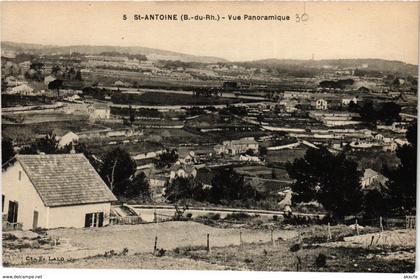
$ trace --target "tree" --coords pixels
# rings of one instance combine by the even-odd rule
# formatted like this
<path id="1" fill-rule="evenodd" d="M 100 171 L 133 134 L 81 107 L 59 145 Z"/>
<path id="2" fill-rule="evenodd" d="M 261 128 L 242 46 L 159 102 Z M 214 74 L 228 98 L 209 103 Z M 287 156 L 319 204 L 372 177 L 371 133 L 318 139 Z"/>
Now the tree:
<path id="1" fill-rule="evenodd" d="M 397 155 L 400 160 L 399 166 L 394 170 L 385 169 L 384 172 L 388 179 L 387 186 L 389 190 L 390 199 L 389 203 L 394 214 L 398 215 L 407 214 L 411 214 L 415 212 L 416 204 L 416 176 L 417 170 L 416 166 L 417 156 L 417 122 L 413 122 L 406 132 L 406 137 L 409 143 L 399 147 L 397 150 Z"/>
<path id="2" fill-rule="evenodd" d="M 177 177 L 169 182 L 166 187 L 165 196 L 169 201 L 174 202 L 191 199 L 193 200 L 202 201 L 206 199 L 206 194 L 202 184 L 192 177 Z"/>
<path id="3" fill-rule="evenodd" d="M 218 171 L 218 173 L 214 177 L 212 181 L 212 187 L 209 193 L 209 199 L 211 202 L 218 203 L 222 200 L 245 200 L 251 198 L 257 199 L 257 192 L 249 185 L 245 184 L 243 176 L 237 173 L 231 168 L 225 168 Z"/>
<path id="4" fill-rule="evenodd" d="M 57 92 L 57 98 L 59 98 L 59 91 L 62 86 L 63 82 L 63 81 L 59 79 L 55 79 L 57 80 L 54 80 L 49 83 L 48 84 L 48 89 L 52 90 L 56 90 Z"/>
<path id="5" fill-rule="evenodd" d="M 58 140 L 56 139 L 56 135 L 51 132 L 49 132 L 45 137 L 38 139 L 33 143 L 31 145 L 21 149 L 19 153 L 22 154 L 34 154 L 43 153 L 48 154 L 67 153 L 64 151 L 60 150 L 59 146 L 58 145 Z"/>
<path id="6" fill-rule="evenodd" d="M 260 156 L 266 156 L 267 154 L 267 148 L 263 146 L 259 146 L 259 152 Z"/>
<path id="7" fill-rule="evenodd" d="M 135 199 L 140 200 L 143 202 L 149 202 L 151 199 L 151 195 L 150 186 L 147 180 L 147 178 L 143 171 L 141 172 L 132 179 L 129 184 L 126 190 L 125 196 L 131 198 L 137 198 Z"/>
<path id="8" fill-rule="evenodd" d="M 12 140 L 9 138 L 4 138 L 6 137 L 2 138 L 2 146 L 1 150 L 2 156 L 2 165 L 10 160 L 10 159 L 14 157 L 16 153 L 15 152 L 13 146 Z"/>
<path id="9" fill-rule="evenodd" d="M 307 202 L 315 200 L 321 203 L 325 209 L 329 211 L 332 216 L 338 219 L 342 219 L 345 215 L 355 214 L 359 212 L 361 208 L 361 201 L 362 195 L 360 183 L 361 172 L 357 170 L 357 163 L 347 159 L 343 153 L 335 155 L 328 151 L 324 146 L 319 149 L 309 149 L 303 158 L 297 159 L 292 163 L 288 163 L 286 166 L 289 176 L 296 181 L 292 184 L 293 198 L 293 202 Z"/>
<path id="10" fill-rule="evenodd" d="M 102 161 L 103 161 L 99 174 L 114 194 L 123 196 L 126 192 L 131 178 L 134 174 L 136 170 L 136 165 L 135 161 L 131 158 L 130 154 L 123 149 L 118 147 L 105 154 Z"/>
<path id="11" fill-rule="evenodd" d="M 172 149 L 171 151 L 167 150 L 161 154 L 159 155 L 159 159 L 157 163 L 157 167 L 160 168 L 169 167 L 178 160 L 178 156 L 179 156 L 176 149 Z"/>
<path id="12" fill-rule="evenodd" d="M 363 211 L 366 213 L 363 215 L 367 218 L 376 218 L 380 216 L 384 217 L 388 215 L 389 211 L 389 205 L 388 203 L 389 197 L 386 192 L 385 189 L 380 190 L 378 189 L 372 189 L 374 190 L 370 190 L 364 195 L 363 200 Z"/>
<path id="13" fill-rule="evenodd" d="M 135 114 L 130 104 L 129 107 L 129 117 L 130 125 L 134 125 L 133 124 L 135 120 Z"/>

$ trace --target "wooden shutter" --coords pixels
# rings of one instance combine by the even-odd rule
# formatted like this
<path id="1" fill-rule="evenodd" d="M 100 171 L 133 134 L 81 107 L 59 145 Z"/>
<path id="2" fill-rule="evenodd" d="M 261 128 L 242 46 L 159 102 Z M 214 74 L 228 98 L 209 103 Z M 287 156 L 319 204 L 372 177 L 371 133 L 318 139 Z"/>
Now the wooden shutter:
<path id="1" fill-rule="evenodd" d="M 98 227 L 102 227 L 103 225 L 104 217 L 104 213 L 102 212 L 99 213 L 99 218 Z"/>
<path id="2" fill-rule="evenodd" d="M 87 214 L 85 216 L 85 227 L 91 227 L 93 214 L 91 213 Z"/>

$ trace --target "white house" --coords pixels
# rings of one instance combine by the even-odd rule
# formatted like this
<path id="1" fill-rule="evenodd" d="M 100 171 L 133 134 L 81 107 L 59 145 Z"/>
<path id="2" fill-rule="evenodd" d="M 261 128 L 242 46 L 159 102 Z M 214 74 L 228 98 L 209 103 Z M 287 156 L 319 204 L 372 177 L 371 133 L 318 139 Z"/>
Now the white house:
<path id="1" fill-rule="evenodd" d="M 367 169 L 365 169 L 363 176 L 361 179 L 361 185 L 363 189 L 371 185 L 376 182 L 377 182 L 382 185 L 384 185 L 388 179 L 380 173 L 377 172 L 369 168 Z"/>
<path id="2" fill-rule="evenodd" d="M 29 86 L 25 84 L 22 84 L 12 88 L 11 87 L 10 94 L 12 94 L 29 95 L 31 95 L 32 94 L 34 90 Z"/>
<path id="3" fill-rule="evenodd" d="M 75 144 L 76 143 L 79 141 L 79 136 L 76 134 L 70 131 L 65 134 L 58 139 L 58 146 L 61 148 L 71 143 Z"/>
<path id="4" fill-rule="evenodd" d="M 109 106 L 105 105 L 95 104 L 93 105 L 88 107 L 89 118 L 92 120 L 100 120 L 109 119 L 110 117 L 110 110 Z"/>
<path id="5" fill-rule="evenodd" d="M 108 224 L 110 211 L 111 203 L 117 200 L 83 154 L 56 154 L 52 155 L 17 155 L 7 168 L 3 168 L 2 175 L 2 191 L 3 211 L 9 226 L 18 224 L 24 230 L 39 228 L 52 229 L 50 228 L 69 227 L 79 228 L 86 227 L 100 227 Z"/>
<path id="6" fill-rule="evenodd" d="M 352 102 L 355 104 L 359 103 L 358 102 L 358 100 L 357 95 L 356 97 L 350 98 L 343 98 L 342 101 L 342 105 L 347 106 Z"/>
<path id="7" fill-rule="evenodd" d="M 217 145 L 214 147 L 215 151 L 219 154 L 224 154 L 235 155 L 243 153 L 247 151 L 247 150 L 251 150 L 255 152 L 254 153 L 258 152 L 259 146 L 258 141 L 257 143 L 253 137 L 245 137 L 247 138 L 242 138 L 238 140 L 224 141 L 223 141 L 222 145 Z"/>
<path id="8" fill-rule="evenodd" d="M 197 173 L 197 168 L 191 165 L 184 165 L 176 164 L 178 165 L 173 165 L 170 171 L 170 176 L 169 180 L 171 181 L 177 177 L 185 177 L 183 178 L 192 177 L 196 177 Z"/>
<path id="9" fill-rule="evenodd" d="M 322 99 L 318 99 L 316 102 L 316 105 L 315 106 L 317 110 L 327 110 L 328 108 L 328 102 L 326 100 Z"/>
<path id="10" fill-rule="evenodd" d="M 44 78 L 44 84 L 47 85 L 51 82 L 57 79 L 53 76 L 51 75 L 50 75 Z"/>

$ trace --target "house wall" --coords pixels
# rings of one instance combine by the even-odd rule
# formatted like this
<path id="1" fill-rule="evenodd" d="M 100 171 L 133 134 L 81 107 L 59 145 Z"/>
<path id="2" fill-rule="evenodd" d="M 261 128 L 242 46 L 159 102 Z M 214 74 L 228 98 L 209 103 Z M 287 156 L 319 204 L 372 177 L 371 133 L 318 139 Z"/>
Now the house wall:
<path id="1" fill-rule="evenodd" d="M 79 228 L 83 228 L 85 225 L 85 215 L 89 213 L 104 212 L 104 226 L 109 224 L 109 217 L 111 205 L 110 203 L 96 203 L 98 204 L 77 205 L 73 206 L 51 207 L 49 209 L 49 219 L 48 228 L 70 227 Z"/>
<path id="2" fill-rule="evenodd" d="M 47 228 L 48 226 L 48 208 L 44 206 L 42 201 L 33 185 L 24 171 L 21 165 L 17 162 L 2 172 L 2 194 L 5 196 L 4 209 L 3 213 L 8 213 L 9 201 L 18 201 L 18 215 L 17 222 L 23 225 L 22 229 L 27 230 L 32 229 L 34 210 L 38 211 L 38 227 Z M 21 173 L 21 177 L 19 181 L 19 171 Z"/>

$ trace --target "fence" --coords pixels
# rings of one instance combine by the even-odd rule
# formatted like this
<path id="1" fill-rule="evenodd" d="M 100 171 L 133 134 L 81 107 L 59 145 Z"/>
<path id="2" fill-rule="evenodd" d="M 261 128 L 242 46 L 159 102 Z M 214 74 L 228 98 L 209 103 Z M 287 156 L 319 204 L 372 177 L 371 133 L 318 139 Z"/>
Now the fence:
<path id="1" fill-rule="evenodd" d="M 21 230 L 22 230 L 22 225 L 23 227 L 22 223 L 12 223 L 5 221 L 3 221 L 2 224 L 2 230 L 4 231 Z"/>
<path id="2" fill-rule="evenodd" d="M 140 216 L 126 216 L 124 217 L 110 217 L 110 225 L 124 225 L 131 224 L 129 225 L 141 224 L 145 223 Z"/>
<path id="3" fill-rule="evenodd" d="M 407 229 L 411 229 L 416 227 L 416 216 L 404 216 L 406 217 L 396 218 L 386 218 L 380 217 L 368 219 L 358 219 L 354 218 L 345 222 L 348 225 L 355 224 L 357 219 L 358 225 L 364 226 L 377 227 L 383 230 L 395 228 L 398 229 L 402 229 L 406 228 Z"/>

